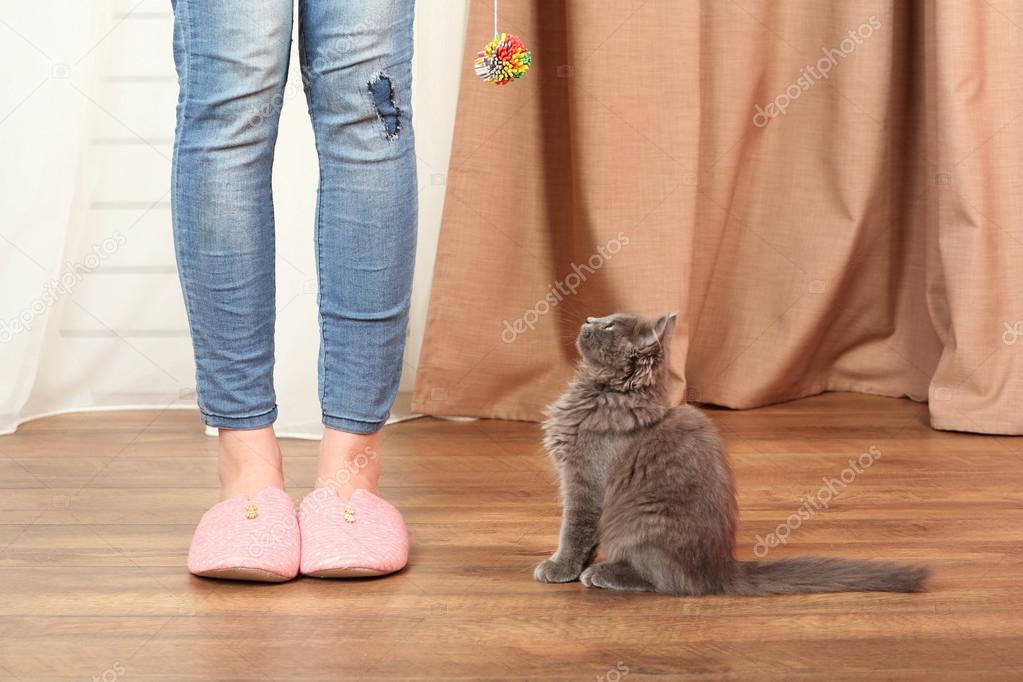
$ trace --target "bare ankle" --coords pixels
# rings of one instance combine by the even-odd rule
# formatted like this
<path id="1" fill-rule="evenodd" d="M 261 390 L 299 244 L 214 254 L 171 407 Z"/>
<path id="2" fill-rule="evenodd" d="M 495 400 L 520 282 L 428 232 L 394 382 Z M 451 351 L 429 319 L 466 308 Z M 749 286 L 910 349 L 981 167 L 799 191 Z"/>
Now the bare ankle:
<path id="1" fill-rule="evenodd" d="M 239 496 L 249 497 L 266 487 L 284 488 L 282 455 L 272 427 L 266 427 L 262 429 L 248 430 L 220 430 L 218 468 L 221 486 L 221 499 Z"/>
<path id="2" fill-rule="evenodd" d="M 365 489 L 377 493 L 381 471 L 380 441 L 379 432 L 372 434 L 354 434 L 327 428 L 320 446 L 316 486 L 332 488 L 342 499 L 348 499 L 356 489 Z"/>

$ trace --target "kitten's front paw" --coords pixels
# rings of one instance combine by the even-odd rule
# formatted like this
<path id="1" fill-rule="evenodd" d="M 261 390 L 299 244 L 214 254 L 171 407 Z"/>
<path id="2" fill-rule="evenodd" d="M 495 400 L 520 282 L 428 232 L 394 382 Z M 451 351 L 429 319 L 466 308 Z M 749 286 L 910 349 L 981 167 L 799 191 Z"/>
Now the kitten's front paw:
<path id="1" fill-rule="evenodd" d="M 586 587 L 597 588 L 607 588 L 611 586 L 606 579 L 605 563 L 596 563 L 587 568 L 580 576 L 580 580 Z"/>
<path id="2" fill-rule="evenodd" d="M 594 581 L 594 574 L 598 572 L 593 569 L 601 564 L 595 564 L 583 571 L 580 577 L 580 581 L 587 587 L 595 587 L 599 588 L 604 586 Z"/>
<path id="3" fill-rule="evenodd" d="M 581 569 L 569 564 L 558 562 L 552 559 L 548 559 L 537 565 L 534 571 L 534 578 L 538 581 L 544 583 L 561 583 L 576 581 L 580 575 Z"/>

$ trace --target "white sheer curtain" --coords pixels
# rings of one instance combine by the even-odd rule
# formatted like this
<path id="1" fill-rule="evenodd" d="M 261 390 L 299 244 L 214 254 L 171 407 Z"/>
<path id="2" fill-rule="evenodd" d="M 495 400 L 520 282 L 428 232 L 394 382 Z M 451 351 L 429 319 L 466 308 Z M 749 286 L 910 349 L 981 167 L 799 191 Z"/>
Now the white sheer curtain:
<path id="1" fill-rule="evenodd" d="M 170 226 L 169 177 L 177 87 L 171 53 L 170 0 L 35 0 L 0 5 L 0 360 L 0 433 L 12 432 L 20 422 L 47 414 L 92 409 L 187 409 L 195 407 L 194 376 L 187 326 L 175 269 Z M 296 58 L 293 58 L 280 132 L 275 173 L 278 263 L 277 385 L 280 414 L 277 429 L 281 435 L 318 436 L 320 432 L 316 385 L 317 334 L 312 229 L 317 168 Z M 441 212 L 462 57 L 467 0 L 420 0 L 417 5 L 414 103 L 420 174 L 420 245 L 403 391 L 410 390 L 420 345 Z M 400 396 L 395 414 L 407 413 L 405 395 Z"/>

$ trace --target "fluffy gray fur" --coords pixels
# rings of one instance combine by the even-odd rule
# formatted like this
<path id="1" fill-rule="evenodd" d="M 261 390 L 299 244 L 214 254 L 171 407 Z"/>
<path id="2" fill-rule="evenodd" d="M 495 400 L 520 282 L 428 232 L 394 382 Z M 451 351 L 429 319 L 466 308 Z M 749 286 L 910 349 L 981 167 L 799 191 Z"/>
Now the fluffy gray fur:
<path id="1" fill-rule="evenodd" d="M 925 567 L 834 558 L 796 557 L 773 562 L 737 561 L 734 556 L 737 511 L 732 474 L 715 427 L 703 413 L 688 405 L 668 407 L 666 397 L 667 353 L 677 317 L 670 314 L 653 321 L 625 313 L 588 319 L 579 332 L 577 345 L 581 358 L 568 390 L 548 409 L 544 444 L 561 477 L 563 516 L 558 551 L 537 566 L 533 575 L 540 582 L 567 582 L 579 579 L 588 587 L 694 595 L 721 593 L 741 595 L 855 591 L 918 592 L 929 575 Z M 591 565 L 599 544 L 606 560 Z"/>

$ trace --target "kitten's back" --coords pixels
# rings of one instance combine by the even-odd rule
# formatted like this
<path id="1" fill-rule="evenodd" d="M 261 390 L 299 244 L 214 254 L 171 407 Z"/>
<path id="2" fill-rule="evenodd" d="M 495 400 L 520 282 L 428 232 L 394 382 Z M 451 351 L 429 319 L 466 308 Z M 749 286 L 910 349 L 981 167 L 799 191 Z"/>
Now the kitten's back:
<path id="1" fill-rule="evenodd" d="M 890 563 L 819 557 L 794 557 L 775 562 L 735 561 L 734 546 L 737 517 L 733 478 L 719 435 L 709 418 L 695 408 L 683 406 L 669 410 L 662 421 L 649 427 L 621 457 L 609 481 L 601 523 L 601 545 L 611 561 L 630 561 L 658 591 L 679 594 L 704 594 L 723 593 L 741 595 L 858 591 L 916 592 L 922 590 L 930 574 L 926 567 Z"/>
<path id="2" fill-rule="evenodd" d="M 730 578 L 733 557 L 736 511 L 732 477 L 714 424 L 700 411 L 689 406 L 679 406 L 668 411 L 663 420 L 647 428 L 619 460 L 609 480 L 601 522 L 601 545 L 611 560 L 625 559 L 646 565 L 654 575 L 647 577 L 656 585 L 672 585 L 672 592 L 721 592 Z"/>

